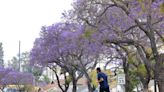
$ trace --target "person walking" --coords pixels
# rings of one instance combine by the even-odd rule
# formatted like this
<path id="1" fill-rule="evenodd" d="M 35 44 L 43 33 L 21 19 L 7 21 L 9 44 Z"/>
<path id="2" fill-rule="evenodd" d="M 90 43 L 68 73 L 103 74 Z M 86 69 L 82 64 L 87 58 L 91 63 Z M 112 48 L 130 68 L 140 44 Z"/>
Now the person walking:
<path id="1" fill-rule="evenodd" d="M 102 92 L 110 92 L 109 89 L 108 81 L 108 77 L 105 73 L 101 72 L 101 69 L 99 67 L 96 69 L 97 73 L 97 79 L 100 86 L 100 87 L 99 91 Z"/>

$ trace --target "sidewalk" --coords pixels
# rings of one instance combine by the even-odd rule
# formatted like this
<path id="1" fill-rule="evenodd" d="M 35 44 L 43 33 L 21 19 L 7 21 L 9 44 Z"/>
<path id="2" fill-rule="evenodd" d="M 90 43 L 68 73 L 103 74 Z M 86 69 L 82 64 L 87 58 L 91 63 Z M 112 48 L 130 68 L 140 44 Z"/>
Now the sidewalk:
<path id="1" fill-rule="evenodd" d="M 53 84 L 49 84 L 47 85 L 43 87 L 42 86 L 43 91 L 47 92 L 55 92 L 53 91 L 57 92 L 62 92 L 57 90 L 60 90 L 58 89 L 58 85 Z M 52 90 L 52 91 L 51 91 L 51 90 Z"/>

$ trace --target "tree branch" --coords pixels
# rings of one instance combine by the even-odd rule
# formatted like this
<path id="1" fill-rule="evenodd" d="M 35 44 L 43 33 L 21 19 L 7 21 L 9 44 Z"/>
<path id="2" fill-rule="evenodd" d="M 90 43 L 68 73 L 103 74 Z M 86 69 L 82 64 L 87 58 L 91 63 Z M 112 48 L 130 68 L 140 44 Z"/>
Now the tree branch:
<path id="1" fill-rule="evenodd" d="M 105 15 L 105 13 L 108 9 L 108 8 L 116 6 L 116 4 L 111 4 L 107 6 L 102 13 L 101 13 L 97 16 L 95 17 L 101 17 L 104 13 Z"/>
<path id="2" fill-rule="evenodd" d="M 56 69 L 55 69 L 50 66 L 47 66 L 55 73 L 55 77 L 56 76 L 59 88 L 64 92 L 64 90 L 61 85 L 59 79 L 59 75 L 58 77 L 57 73 Z"/>

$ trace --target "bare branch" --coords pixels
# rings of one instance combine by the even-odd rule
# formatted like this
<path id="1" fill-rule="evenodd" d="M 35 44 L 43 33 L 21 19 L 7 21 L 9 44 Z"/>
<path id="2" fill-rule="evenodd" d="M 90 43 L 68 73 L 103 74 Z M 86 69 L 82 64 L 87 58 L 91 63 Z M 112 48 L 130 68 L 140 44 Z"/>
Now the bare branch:
<path id="1" fill-rule="evenodd" d="M 59 77 L 57 73 L 57 70 L 56 69 L 51 67 L 52 66 L 48 66 L 49 68 L 50 69 L 54 72 L 57 79 L 58 84 L 59 88 L 63 91 L 61 92 L 64 92 L 64 89 L 63 89 L 61 84 L 60 81 Z"/>
<path id="2" fill-rule="evenodd" d="M 150 63 L 150 62 L 146 56 L 146 52 L 142 46 L 134 46 L 136 47 L 139 54 L 143 61 L 145 66 L 146 66 L 147 71 L 150 71 L 150 69 L 154 69 Z"/>
<path id="3" fill-rule="evenodd" d="M 97 26 L 89 22 L 90 21 L 84 18 L 80 17 L 79 18 L 84 21 L 88 24 L 88 25 L 92 27 L 97 28 Z"/>
<path id="4" fill-rule="evenodd" d="M 101 17 L 108 9 L 108 8 L 116 6 L 116 4 L 111 4 L 107 6 L 102 13 L 101 13 L 96 17 Z"/>

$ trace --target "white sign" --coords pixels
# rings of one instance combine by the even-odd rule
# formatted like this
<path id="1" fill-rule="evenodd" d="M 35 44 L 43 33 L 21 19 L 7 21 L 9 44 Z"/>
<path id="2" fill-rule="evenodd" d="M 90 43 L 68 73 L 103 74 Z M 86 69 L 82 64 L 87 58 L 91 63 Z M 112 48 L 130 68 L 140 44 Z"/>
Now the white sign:
<path id="1" fill-rule="evenodd" d="M 125 84 L 125 74 L 118 74 L 117 81 L 118 84 Z"/>

